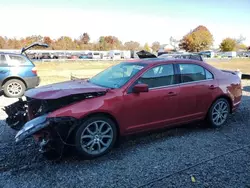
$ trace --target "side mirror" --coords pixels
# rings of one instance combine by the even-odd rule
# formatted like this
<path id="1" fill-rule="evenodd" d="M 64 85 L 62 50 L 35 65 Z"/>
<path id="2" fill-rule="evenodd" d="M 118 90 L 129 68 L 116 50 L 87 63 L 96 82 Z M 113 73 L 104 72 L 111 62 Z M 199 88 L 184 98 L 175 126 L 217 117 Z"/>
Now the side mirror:
<path id="1" fill-rule="evenodd" d="M 133 92 L 135 93 L 148 92 L 149 89 L 147 84 L 136 84 L 133 88 Z"/>

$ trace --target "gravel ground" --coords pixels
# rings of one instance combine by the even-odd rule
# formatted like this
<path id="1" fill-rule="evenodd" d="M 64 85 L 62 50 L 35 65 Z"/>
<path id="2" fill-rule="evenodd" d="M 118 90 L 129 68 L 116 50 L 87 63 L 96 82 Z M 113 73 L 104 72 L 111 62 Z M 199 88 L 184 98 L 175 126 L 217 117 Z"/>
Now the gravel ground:
<path id="1" fill-rule="evenodd" d="M 222 128 L 217 130 L 203 127 L 198 124 L 192 124 L 169 130 L 132 136 L 124 139 L 121 144 L 105 156 L 94 160 L 83 160 L 73 155 L 64 158 L 59 162 L 46 161 L 39 153 L 32 139 L 28 139 L 24 143 L 16 144 L 14 142 L 15 131 L 10 130 L 4 123 L 5 114 L 0 110 L 0 188 L 31 187 L 186 187 L 214 187 L 218 188 L 223 187 L 250 187 L 250 107 L 250 81 L 244 81 L 244 95 L 242 104 L 237 112 L 229 118 L 228 123 Z M 7 99 L 0 96 L 1 106 L 13 102 L 13 99 Z"/>

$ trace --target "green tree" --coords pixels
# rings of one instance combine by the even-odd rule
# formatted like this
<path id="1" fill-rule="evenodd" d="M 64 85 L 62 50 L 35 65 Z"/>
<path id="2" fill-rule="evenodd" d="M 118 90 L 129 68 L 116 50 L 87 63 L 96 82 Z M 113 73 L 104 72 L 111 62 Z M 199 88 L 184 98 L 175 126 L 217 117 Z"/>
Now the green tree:
<path id="1" fill-rule="evenodd" d="M 233 51 L 235 50 L 237 45 L 237 41 L 234 39 L 230 38 L 226 38 L 221 42 L 220 47 L 221 51 L 225 52 L 229 51 Z"/>
<path id="2" fill-rule="evenodd" d="M 238 49 L 236 50 L 247 50 L 247 46 L 244 44 L 238 44 L 236 48 Z"/>
<path id="3" fill-rule="evenodd" d="M 212 46 L 213 42 L 213 37 L 209 30 L 204 26 L 200 25 L 189 33 L 183 37 L 183 38 L 180 42 L 179 46 L 180 48 L 190 52 L 196 52 L 209 49 Z"/>
<path id="4" fill-rule="evenodd" d="M 160 48 L 160 43 L 157 41 L 156 41 L 152 43 L 152 47 L 151 47 L 154 52 L 157 52 Z"/>
<path id="5" fill-rule="evenodd" d="M 149 45 L 148 44 L 147 42 L 144 46 L 144 50 L 150 52 L 151 50 Z"/>

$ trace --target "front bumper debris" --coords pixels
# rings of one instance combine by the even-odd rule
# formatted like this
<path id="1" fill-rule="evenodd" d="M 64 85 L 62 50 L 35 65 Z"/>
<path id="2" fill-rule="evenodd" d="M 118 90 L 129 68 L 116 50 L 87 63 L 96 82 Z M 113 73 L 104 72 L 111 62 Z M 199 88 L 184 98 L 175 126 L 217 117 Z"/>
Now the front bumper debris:
<path id="1" fill-rule="evenodd" d="M 12 129 L 16 130 L 20 130 L 27 121 L 28 120 L 27 111 L 28 106 L 27 105 L 27 101 L 25 101 L 20 98 L 18 101 L 10 105 L 3 108 L 3 109 L 8 116 L 6 120 L 6 122 Z"/>
<path id="2" fill-rule="evenodd" d="M 45 114 L 43 115 L 38 117 L 31 120 L 26 123 L 25 124 L 21 130 L 16 134 L 15 139 L 15 140 L 17 143 L 20 142 L 26 138 L 43 129 L 49 125 L 49 121 L 47 119 L 47 115 L 49 114 Z"/>

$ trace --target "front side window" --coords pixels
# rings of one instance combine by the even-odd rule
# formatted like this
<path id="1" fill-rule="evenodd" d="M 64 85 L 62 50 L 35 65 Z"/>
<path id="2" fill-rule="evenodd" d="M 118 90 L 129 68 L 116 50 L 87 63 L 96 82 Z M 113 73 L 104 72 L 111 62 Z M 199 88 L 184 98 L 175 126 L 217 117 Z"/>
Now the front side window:
<path id="1" fill-rule="evenodd" d="M 150 69 L 146 72 L 138 79 L 137 83 L 140 84 L 140 83 L 147 84 L 149 88 L 153 88 L 165 86 L 171 85 L 175 84 L 175 80 L 174 69 L 172 64 L 167 64 L 169 65 L 161 65 Z"/>
<path id="2" fill-rule="evenodd" d="M 212 79 L 214 78 L 212 73 L 207 70 L 201 66 L 194 64 L 179 64 L 180 71 L 181 75 L 181 81 L 182 83 L 198 81 L 210 79 Z"/>
<path id="3" fill-rule="evenodd" d="M 109 88 L 119 88 L 126 84 L 131 78 L 146 66 L 145 64 L 139 63 L 121 63 L 108 68 L 90 79 L 89 78 L 89 82 L 94 84 L 97 85 Z"/>

